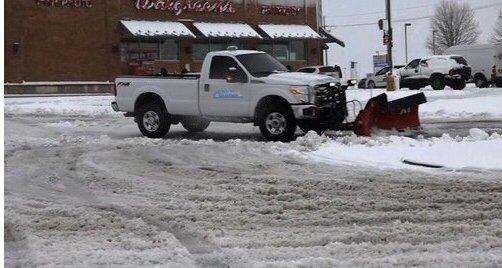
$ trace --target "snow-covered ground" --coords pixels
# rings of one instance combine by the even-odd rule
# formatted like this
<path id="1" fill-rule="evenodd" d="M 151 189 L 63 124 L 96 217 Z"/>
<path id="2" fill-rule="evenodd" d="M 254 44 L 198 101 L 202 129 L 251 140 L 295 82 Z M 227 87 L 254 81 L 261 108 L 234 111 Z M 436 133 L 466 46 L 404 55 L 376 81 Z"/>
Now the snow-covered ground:
<path id="1" fill-rule="evenodd" d="M 110 96 L 5 99 L 5 266 L 88 267 L 102 266 L 211 267 L 319 267 L 350 266 L 502 266 L 502 215 L 501 126 L 502 112 L 484 104 L 476 104 L 476 112 L 468 111 L 464 103 L 481 98 L 501 100 L 502 89 L 469 89 L 465 91 L 426 91 L 431 107 L 423 106 L 422 115 L 432 122 L 424 125 L 425 133 L 414 138 L 385 134 L 370 138 L 358 138 L 346 133 L 337 133 L 334 138 L 321 137 L 310 133 L 289 144 L 264 142 L 254 126 L 215 123 L 203 134 L 189 135 L 179 126 L 174 126 L 166 139 L 152 140 L 141 137 L 132 120 L 113 113 L 109 107 Z M 402 160 L 439 164 L 446 167 L 439 170 L 403 165 Z M 355 90 L 349 93 L 363 98 L 367 92 Z M 391 94 L 395 97 L 415 92 L 402 91 Z M 435 102 L 446 102 L 432 109 Z"/>
<path id="2" fill-rule="evenodd" d="M 443 171 L 465 171 L 502 170 L 502 136 L 495 132 L 490 134 L 480 129 L 472 128 L 468 137 L 452 137 L 446 134 L 439 138 L 426 138 L 420 137 L 416 139 L 399 136 L 380 136 L 369 138 L 363 138 L 352 136 L 339 137 L 327 142 L 316 150 L 306 154 L 307 159 L 332 164 L 340 164 L 366 166 L 372 166 L 376 168 L 399 168 L 427 170 L 432 166 Z"/>

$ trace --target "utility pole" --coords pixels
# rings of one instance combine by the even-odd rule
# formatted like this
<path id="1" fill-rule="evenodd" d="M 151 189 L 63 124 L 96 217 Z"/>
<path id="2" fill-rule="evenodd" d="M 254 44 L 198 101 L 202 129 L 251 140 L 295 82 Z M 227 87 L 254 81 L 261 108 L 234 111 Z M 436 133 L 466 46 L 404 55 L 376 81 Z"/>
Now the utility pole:
<path id="1" fill-rule="evenodd" d="M 406 61 L 405 63 L 407 66 L 408 62 L 408 46 L 407 29 L 410 25 L 411 27 L 411 23 L 405 23 L 405 51 L 405 55 Z"/>
<path id="2" fill-rule="evenodd" d="M 435 36 L 437 32 L 437 30 L 433 30 L 433 55 L 436 55 L 436 47 Z"/>
<path id="3" fill-rule="evenodd" d="M 328 49 L 326 49 L 325 51 L 324 49 L 325 58 L 324 65 L 329 66 L 328 59 Z M 326 16 L 322 16 L 323 26 L 323 27 L 326 31 Z"/>
<path id="4" fill-rule="evenodd" d="M 386 15 L 388 26 L 388 32 L 389 40 L 387 44 L 387 62 L 390 67 L 392 73 L 393 67 L 392 47 L 393 45 L 393 34 L 391 16 L 391 0 L 386 0 Z"/>

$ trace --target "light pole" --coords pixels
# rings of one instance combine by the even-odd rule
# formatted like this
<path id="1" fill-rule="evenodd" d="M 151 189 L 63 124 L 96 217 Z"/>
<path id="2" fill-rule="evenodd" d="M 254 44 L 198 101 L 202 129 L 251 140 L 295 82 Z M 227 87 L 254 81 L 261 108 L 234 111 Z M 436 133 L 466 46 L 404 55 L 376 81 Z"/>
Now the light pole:
<path id="1" fill-rule="evenodd" d="M 393 37 L 392 23 L 391 10 L 391 0 L 386 0 L 386 16 L 388 24 L 388 38 L 389 38 L 387 46 L 387 62 L 390 67 L 392 73 L 393 65 L 392 55 Z"/>
<path id="2" fill-rule="evenodd" d="M 413 24 L 409 23 L 405 23 L 404 27 L 405 29 L 405 48 L 406 66 L 408 63 L 408 43 L 407 32 L 407 28 L 411 26 Z"/>
<path id="3" fill-rule="evenodd" d="M 437 32 L 437 30 L 433 30 L 433 55 L 436 55 L 436 47 L 435 36 Z"/>

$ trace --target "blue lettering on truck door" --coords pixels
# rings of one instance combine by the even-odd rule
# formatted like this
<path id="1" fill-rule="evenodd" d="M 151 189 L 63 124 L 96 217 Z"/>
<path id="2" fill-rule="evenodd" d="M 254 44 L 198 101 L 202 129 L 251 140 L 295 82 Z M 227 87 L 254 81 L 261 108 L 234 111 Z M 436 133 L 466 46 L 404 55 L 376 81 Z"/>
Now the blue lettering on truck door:
<path id="1" fill-rule="evenodd" d="M 223 89 L 221 90 L 217 90 L 217 91 L 213 93 L 213 99 L 220 100 L 232 100 L 243 99 L 243 95 L 242 95 L 234 90 Z"/>

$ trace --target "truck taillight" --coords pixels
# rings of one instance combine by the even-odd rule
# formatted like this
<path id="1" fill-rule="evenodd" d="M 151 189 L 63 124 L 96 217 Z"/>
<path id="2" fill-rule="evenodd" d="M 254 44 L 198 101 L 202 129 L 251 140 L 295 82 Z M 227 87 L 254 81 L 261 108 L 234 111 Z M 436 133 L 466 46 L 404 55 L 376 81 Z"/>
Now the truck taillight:
<path id="1" fill-rule="evenodd" d="M 117 87 L 116 83 L 113 83 L 112 90 L 114 96 L 117 96 Z"/>

